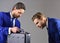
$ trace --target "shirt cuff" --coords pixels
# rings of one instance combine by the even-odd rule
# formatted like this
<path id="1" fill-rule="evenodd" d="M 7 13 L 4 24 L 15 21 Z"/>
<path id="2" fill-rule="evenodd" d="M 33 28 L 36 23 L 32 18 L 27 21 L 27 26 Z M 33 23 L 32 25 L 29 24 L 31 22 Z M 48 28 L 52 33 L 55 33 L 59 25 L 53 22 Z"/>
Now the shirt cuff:
<path id="1" fill-rule="evenodd" d="M 9 28 L 9 30 L 8 34 L 11 34 L 11 28 Z"/>

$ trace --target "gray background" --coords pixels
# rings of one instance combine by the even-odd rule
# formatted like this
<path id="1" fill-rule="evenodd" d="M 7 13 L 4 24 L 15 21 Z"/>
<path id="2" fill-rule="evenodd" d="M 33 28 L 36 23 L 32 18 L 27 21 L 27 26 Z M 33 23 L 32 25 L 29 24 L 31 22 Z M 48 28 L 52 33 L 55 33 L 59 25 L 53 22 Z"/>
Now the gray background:
<path id="1" fill-rule="evenodd" d="M 31 33 L 31 43 L 48 43 L 48 34 L 46 29 L 45 28 L 42 30 L 35 26 L 35 24 L 31 21 L 31 17 L 37 12 L 39 11 L 45 14 L 46 16 L 51 17 L 58 18 L 59 20 L 60 16 L 59 17 L 60 13 L 60 0 L 0 0 L 0 11 L 3 11 L 8 12 L 6 11 L 11 11 L 12 6 L 16 3 L 19 2 L 19 1 L 24 3 L 26 7 L 26 11 L 25 12 L 19 19 L 21 21 L 21 25 L 24 30 Z"/>

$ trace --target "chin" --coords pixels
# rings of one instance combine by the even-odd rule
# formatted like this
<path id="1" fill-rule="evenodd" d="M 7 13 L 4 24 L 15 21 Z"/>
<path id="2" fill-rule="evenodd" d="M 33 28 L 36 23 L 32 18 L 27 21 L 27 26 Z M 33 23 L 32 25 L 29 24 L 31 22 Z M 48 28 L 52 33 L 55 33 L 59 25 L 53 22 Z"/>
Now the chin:
<path id="1" fill-rule="evenodd" d="M 17 16 L 14 18 L 19 18 L 21 16 Z"/>
<path id="2" fill-rule="evenodd" d="M 43 27 L 38 27 L 41 28 L 43 31 L 44 27 Z"/>
<path id="3" fill-rule="evenodd" d="M 43 28 L 41 27 L 37 27 L 41 29 Z"/>

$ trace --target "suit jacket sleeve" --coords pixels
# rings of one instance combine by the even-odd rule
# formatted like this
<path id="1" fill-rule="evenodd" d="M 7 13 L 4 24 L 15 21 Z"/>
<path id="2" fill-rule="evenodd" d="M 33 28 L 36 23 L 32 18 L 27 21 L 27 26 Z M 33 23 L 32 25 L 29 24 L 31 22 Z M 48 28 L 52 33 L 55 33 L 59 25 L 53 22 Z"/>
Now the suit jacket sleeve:
<path id="1" fill-rule="evenodd" d="M 60 43 L 60 20 L 56 20 L 56 26 L 57 32 L 55 34 L 55 39 L 56 43 Z"/>
<path id="2" fill-rule="evenodd" d="M 60 20 L 56 20 L 56 26 L 59 34 L 60 36 Z"/>
<path id="3" fill-rule="evenodd" d="M 3 15 L 0 11 L 0 32 L 4 34 L 4 35 L 8 35 L 8 28 L 10 27 L 3 27 Z"/>

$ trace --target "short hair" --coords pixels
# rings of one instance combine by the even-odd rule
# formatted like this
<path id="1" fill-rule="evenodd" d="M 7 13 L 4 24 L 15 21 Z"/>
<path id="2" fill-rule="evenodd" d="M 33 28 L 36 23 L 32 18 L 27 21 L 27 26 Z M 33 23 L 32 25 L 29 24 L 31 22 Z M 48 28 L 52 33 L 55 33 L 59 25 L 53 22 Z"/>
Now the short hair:
<path id="1" fill-rule="evenodd" d="M 22 9 L 26 10 L 25 5 L 21 2 L 16 3 L 13 7 L 12 9 L 13 11 L 16 6 L 16 9 Z"/>
<path id="2" fill-rule="evenodd" d="M 33 21 L 37 18 L 38 19 L 42 19 L 40 18 L 44 15 L 40 12 L 37 12 L 34 16 L 33 14 L 32 21 Z"/>

